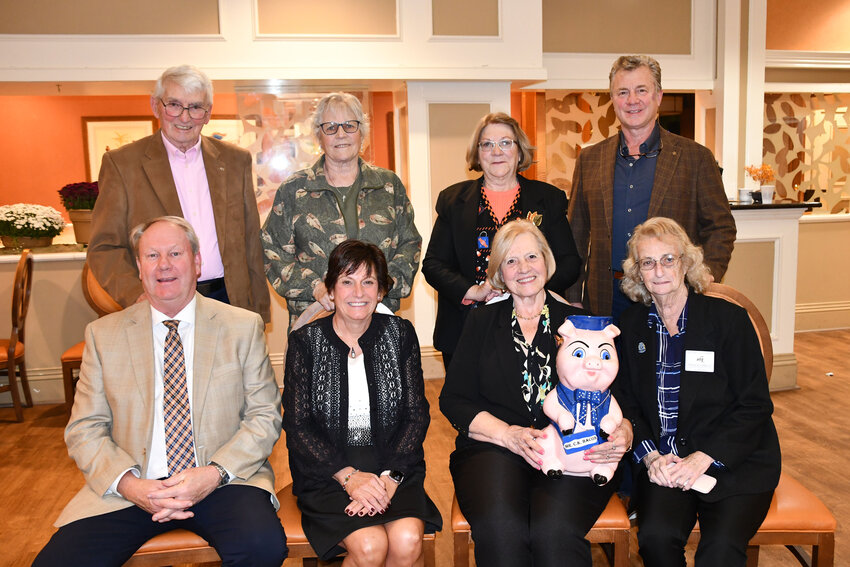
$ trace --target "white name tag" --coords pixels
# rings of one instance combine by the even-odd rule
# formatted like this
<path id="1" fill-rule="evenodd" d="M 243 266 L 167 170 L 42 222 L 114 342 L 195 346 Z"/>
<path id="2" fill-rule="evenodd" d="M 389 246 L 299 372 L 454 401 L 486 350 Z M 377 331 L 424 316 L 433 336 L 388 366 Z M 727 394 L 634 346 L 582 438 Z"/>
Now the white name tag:
<path id="1" fill-rule="evenodd" d="M 593 429 L 582 432 L 578 433 L 563 438 L 563 446 L 566 454 L 570 454 L 578 452 L 599 444 L 599 440 Z"/>
<path id="2" fill-rule="evenodd" d="M 687 350 L 685 353 L 685 371 L 702 372 L 714 372 L 714 359 L 715 353 L 711 351 L 697 351 Z"/>

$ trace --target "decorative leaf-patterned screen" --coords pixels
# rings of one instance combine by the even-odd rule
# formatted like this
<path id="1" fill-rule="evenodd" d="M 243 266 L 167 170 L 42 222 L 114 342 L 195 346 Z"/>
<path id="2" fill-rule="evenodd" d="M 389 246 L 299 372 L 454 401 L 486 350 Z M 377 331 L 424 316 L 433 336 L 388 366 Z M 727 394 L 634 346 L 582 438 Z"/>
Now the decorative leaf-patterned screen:
<path id="1" fill-rule="evenodd" d="M 777 174 L 775 199 L 789 202 L 820 201 L 823 208 L 819 211 L 835 213 L 850 210 L 850 187 L 846 186 L 850 172 L 850 110 L 850 94 L 797 93 L 791 94 L 769 94 L 765 95 L 763 162 L 773 166 Z M 618 124 L 608 93 L 577 92 L 551 89 L 545 94 L 546 116 L 546 179 L 569 194 L 577 155 L 581 147 L 596 143 L 615 133 Z"/>
<path id="2" fill-rule="evenodd" d="M 848 129 L 850 94 L 797 93 L 789 94 L 767 93 L 765 99 L 763 162 L 773 166 L 776 171 L 776 197 L 790 202 L 817 201 L 822 202 L 823 212 L 836 213 L 849 210 L 850 196 L 846 183 L 850 174 L 850 133 Z"/>
<path id="3" fill-rule="evenodd" d="M 598 93 L 557 90 L 548 90 L 545 94 L 547 181 L 570 194 L 575 163 L 580 148 L 600 142 L 615 133 L 617 122 L 610 96 L 607 92 Z"/>

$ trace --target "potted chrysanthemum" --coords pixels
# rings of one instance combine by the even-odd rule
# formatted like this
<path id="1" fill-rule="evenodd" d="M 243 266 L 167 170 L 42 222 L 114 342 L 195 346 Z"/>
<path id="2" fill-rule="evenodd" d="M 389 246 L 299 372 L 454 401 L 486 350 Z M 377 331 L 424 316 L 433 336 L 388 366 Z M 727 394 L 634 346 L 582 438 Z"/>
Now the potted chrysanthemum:
<path id="1" fill-rule="evenodd" d="M 98 182 L 79 182 L 66 185 L 58 191 L 63 204 L 68 212 L 73 226 L 76 241 L 81 244 L 89 243 L 92 210 L 99 193 Z"/>
<path id="2" fill-rule="evenodd" d="M 17 203 L 18 204 L 0 206 L 0 237 L 4 246 L 8 248 L 31 248 L 49 246 L 53 238 L 61 233 L 65 225 L 65 221 L 60 212 L 51 207 L 33 204 Z"/>

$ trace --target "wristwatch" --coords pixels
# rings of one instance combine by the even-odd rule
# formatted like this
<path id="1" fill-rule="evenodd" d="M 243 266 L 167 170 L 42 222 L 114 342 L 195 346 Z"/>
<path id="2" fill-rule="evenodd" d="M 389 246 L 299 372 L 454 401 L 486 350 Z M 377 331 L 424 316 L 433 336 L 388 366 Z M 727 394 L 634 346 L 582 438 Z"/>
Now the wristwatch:
<path id="1" fill-rule="evenodd" d="M 214 461 L 210 461 L 208 465 L 215 467 L 220 476 L 220 480 L 218 486 L 219 487 L 223 486 L 229 483 L 230 476 L 226 469 L 222 466 Z"/>
<path id="2" fill-rule="evenodd" d="M 401 471 L 393 470 L 386 470 L 381 473 L 380 477 L 381 476 L 388 476 L 391 480 L 397 484 L 401 484 L 404 479 L 405 475 Z"/>

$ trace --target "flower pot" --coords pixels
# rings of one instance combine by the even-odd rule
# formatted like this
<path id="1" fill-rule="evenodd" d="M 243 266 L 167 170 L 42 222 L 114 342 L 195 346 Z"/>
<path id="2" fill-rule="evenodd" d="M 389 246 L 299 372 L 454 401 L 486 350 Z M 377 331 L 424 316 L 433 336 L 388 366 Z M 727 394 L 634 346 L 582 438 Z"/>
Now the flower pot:
<path id="1" fill-rule="evenodd" d="M 76 242 L 80 244 L 88 244 L 91 234 L 91 225 L 92 209 L 72 209 L 68 211 L 70 219 L 72 223 Z"/>
<path id="2" fill-rule="evenodd" d="M 46 247 L 51 245 L 54 237 L 51 236 L 43 237 L 7 236 L 3 234 L 0 238 L 5 248 L 15 248 L 19 249 L 30 248 Z"/>

